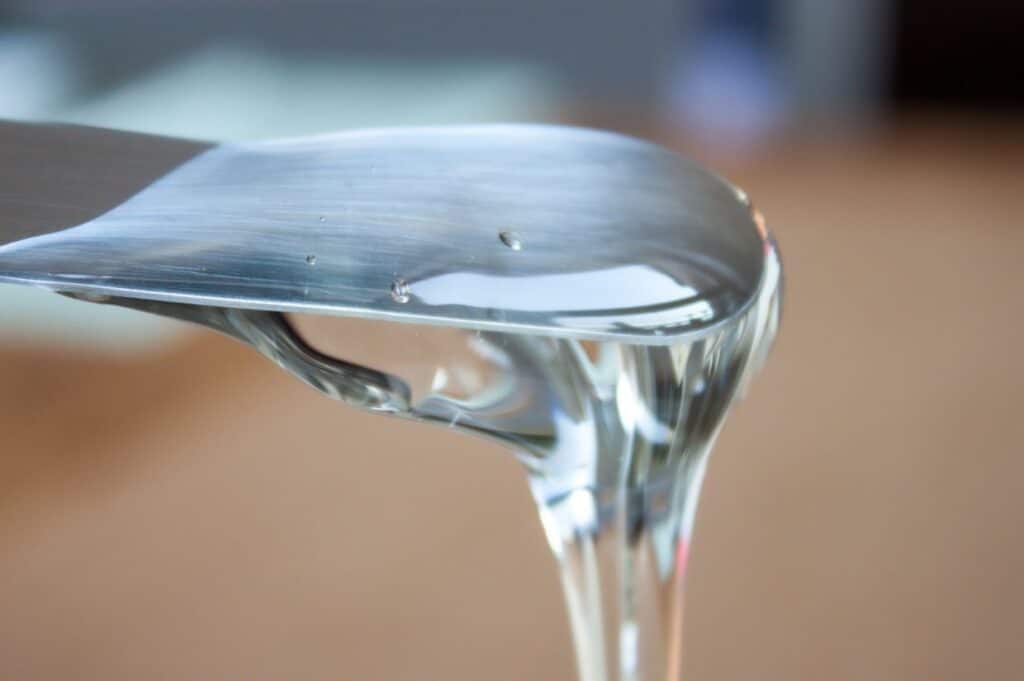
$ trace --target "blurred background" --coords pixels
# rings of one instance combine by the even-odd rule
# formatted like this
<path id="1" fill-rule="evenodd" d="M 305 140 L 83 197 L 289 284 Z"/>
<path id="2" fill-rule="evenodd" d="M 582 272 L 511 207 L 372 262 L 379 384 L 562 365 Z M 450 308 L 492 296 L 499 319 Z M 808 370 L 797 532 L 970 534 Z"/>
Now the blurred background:
<path id="1" fill-rule="evenodd" d="M 367 126 L 535 120 L 592 125 L 647 137 L 695 157 L 745 187 L 778 235 L 787 268 L 788 295 L 777 352 L 724 431 L 709 469 L 688 576 L 685 679 L 913 679 L 1018 678 L 1024 665 L 1024 542 L 1019 519 L 1024 508 L 1021 324 L 1024 240 L 1014 202 L 1024 190 L 1024 87 L 1019 50 L 1024 5 L 997 0 L 342 0 L 0 0 L 0 118 L 73 122 L 213 140 L 257 139 Z M 493 445 L 354 412 L 321 398 L 245 348 L 206 331 L 28 290 L 0 286 L 0 677 L 15 679 L 386 679 L 570 679 L 573 663 L 556 573 L 517 463 Z"/>

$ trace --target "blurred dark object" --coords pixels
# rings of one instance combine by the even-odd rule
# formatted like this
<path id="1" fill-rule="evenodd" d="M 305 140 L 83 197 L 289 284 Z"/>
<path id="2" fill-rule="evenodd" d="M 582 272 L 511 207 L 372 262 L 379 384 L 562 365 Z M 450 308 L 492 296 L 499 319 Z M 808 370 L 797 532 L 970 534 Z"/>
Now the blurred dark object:
<path id="1" fill-rule="evenodd" d="M 1024 3 L 1001 0 L 897 0 L 893 14 L 893 59 L 889 92 L 890 101 L 897 106 L 937 106 L 963 108 L 983 108 L 1020 109 L 1024 104 L 1024 82 L 1021 65 L 1020 43 L 1024 28 Z"/>

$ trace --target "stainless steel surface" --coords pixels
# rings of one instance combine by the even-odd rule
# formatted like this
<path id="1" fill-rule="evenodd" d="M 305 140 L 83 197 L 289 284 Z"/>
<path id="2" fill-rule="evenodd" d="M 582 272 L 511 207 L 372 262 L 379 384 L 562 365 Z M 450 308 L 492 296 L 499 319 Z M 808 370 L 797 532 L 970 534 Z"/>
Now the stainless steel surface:
<path id="1" fill-rule="evenodd" d="M 376 130 L 212 148 L 192 158 L 109 212 L 71 229 L 49 234 L 54 225 L 39 224 L 36 236 L 0 247 L 0 281 L 30 284 L 91 297 L 107 296 L 222 307 L 346 315 L 462 327 L 667 345 L 733 317 L 753 301 L 762 277 L 766 237 L 751 218 L 750 208 L 733 187 L 688 161 L 655 145 L 610 133 L 562 127 L 502 125 L 496 126 Z M 57 204 L 62 187 L 54 184 L 51 191 Z"/>
<path id="2" fill-rule="evenodd" d="M 661 345 L 585 341 L 520 333 L 449 329 L 357 319 L 332 320 L 328 335 L 340 344 L 320 351 L 303 339 L 312 330 L 299 319 L 277 312 L 117 298 L 112 302 L 206 325 L 247 342 L 287 371 L 328 395 L 356 407 L 442 425 L 464 433 L 484 436 L 513 448 L 526 468 L 551 549 L 559 562 L 581 681 L 599 681 L 677 678 L 681 663 L 683 579 L 695 512 L 707 456 L 733 400 L 772 343 L 777 326 L 780 270 L 773 247 L 765 252 L 763 284 L 754 303 L 724 325 L 698 339 Z M 389 340 L 398 351 L 384 349 Z"/>

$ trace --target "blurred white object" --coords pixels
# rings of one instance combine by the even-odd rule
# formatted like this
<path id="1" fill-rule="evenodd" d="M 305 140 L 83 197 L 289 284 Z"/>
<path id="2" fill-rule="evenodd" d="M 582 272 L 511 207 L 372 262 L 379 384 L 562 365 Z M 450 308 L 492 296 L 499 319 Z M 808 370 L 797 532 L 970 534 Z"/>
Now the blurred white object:
<path id="1" fill-rule="evenodd" d="M 233 141 L 306 135 L 352 128 L 515 121 L 525 122 L 551 119 L 559 106 L 555 84 L 540 71 L 519 63 L 449 63 L 277 56 L 241 46 L 209 47 L 149 76 L 63 114 L 63 120 L 135 131 L 220 141 Z"/>
<path id="2" fill-rule="evenodd" d="M 18 119 L 49 117 L 69 104 L 80 78 L 75 51 L 69 42 L 57 36 L 37 31 L 19 30 L 0 32 L 0 117 Z"/>

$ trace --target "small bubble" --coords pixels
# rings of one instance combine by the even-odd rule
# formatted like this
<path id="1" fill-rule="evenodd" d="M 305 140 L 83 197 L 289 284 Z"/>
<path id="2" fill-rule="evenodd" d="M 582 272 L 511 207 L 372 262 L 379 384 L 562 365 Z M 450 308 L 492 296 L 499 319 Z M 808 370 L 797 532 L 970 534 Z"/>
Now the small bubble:
<path id="1" fill-rule="evenodd" d="M 499 240 L 506 246 L 515 251 L 518 251 L 522 249 L 522 241 L 520 237 L 516 232 L 510 231 L 503 231 L 499 232 Z"/>
<path id="2" fill-rule="evenodd" d="M 390 295 L 395 302 L 402 303 L 407 303 L 410 299 L 410 291 L 408 283 L 403 279 L 397 278 L 392 282 L 390 290 Z"/>
<path id="3" fill-rule="evenodd" d="M 322 223 L 326 221 L 326 217 L 324 216 L 320 216 L 318 221 Z"/>
<path id="4" fill-rule="evenodd" d="M 307 264 L 311 266 L 316 265 L 317 261 L 317 256 L 313 254 L 311 254 L 306 256 L 305 260 Z"/>

